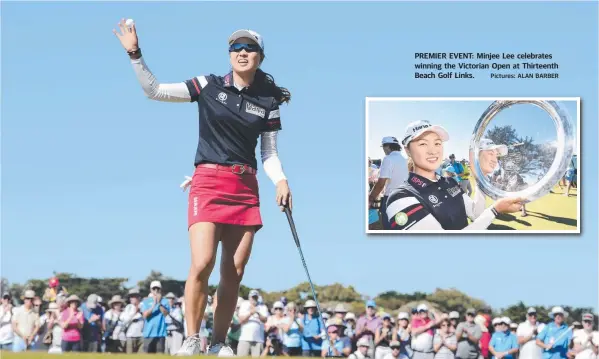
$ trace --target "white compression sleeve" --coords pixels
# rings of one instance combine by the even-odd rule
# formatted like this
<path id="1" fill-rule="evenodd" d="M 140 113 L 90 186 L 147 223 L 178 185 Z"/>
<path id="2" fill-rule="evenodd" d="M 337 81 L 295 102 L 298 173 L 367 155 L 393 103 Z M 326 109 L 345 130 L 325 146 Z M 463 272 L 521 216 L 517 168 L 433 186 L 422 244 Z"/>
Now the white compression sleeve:
<path id="1" fill-rule="evenodd" d="M 287 178 L 283 172 L 282 165 L 278 156 L 277 145 L 277 139 L 278 131 L 272 131 L 270 132 L 261 132 L 261 156 L 264 170 L 267 175 L 275 185 L 280 181 Z"/>
<path id="2" fill-rule="evenodd" d="M 170 102 L 191 102 L 191 96 L 186 84 L 184 82 L 168 84 L 160 84 L 145 63 L 143 57 L 131 60 L 132 65 L 138 80 L 142 87 L 144 92 L 148 98 L 159 101 Z"/>

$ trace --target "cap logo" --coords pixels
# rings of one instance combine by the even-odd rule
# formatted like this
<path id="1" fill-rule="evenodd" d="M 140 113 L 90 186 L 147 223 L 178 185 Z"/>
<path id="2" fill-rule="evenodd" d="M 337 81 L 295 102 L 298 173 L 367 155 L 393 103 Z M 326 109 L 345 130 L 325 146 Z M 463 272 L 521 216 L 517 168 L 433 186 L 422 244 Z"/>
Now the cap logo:
<path id="1" fill-rule="evenodd" d="M 424 124 L 426 125 L 422 125 L 416 126 L 412 129 L 413 133 L 417 132 L 419 130 L 430 127 L 432 126 L 428 124 Z"/>

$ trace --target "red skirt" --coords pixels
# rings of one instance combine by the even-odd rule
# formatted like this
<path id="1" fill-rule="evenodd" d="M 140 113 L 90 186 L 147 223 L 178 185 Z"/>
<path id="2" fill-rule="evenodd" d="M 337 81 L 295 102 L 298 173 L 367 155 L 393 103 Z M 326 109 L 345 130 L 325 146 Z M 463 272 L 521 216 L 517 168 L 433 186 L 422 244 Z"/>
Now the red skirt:
<path id="1" fill-rule="evenodd" d="M 263 226 L 259 206 L 259 193 L 256 175 L 247 173 L 237 174 L 227 167 L 213 168 L 198 166 L 194 172 L 190 189 L 188 205 L 188 230 L 194 223 L 205 222 L 247 226 L 255 226 L 257 231 Z"/>

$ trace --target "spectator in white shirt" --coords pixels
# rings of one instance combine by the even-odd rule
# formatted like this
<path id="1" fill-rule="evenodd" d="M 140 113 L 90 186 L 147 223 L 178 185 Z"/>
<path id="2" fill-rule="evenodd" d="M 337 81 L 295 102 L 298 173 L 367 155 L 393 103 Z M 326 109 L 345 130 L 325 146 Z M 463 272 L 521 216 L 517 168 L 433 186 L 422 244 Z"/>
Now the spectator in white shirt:
<path id="1" fill-rule="evenodd" d="M 454 359 L 457 348 L 457 339 L 454 332 L 450 332 L 450 325 L 449 319 L 445 319 L 439 324 L 439 329 L 435 334 L 433 341 L 434 350 L 435 354 L 434 359 Z"/>
<path id="2" fill-rule="evenodd" d="M 572 342 L 573 346 L 569 356 L 578 359 L 597 359 L 599 352 L 599 332 L 593 330 L 594 315 L 590 313 L 585 313 L 582 317 L 582 324 L 583 328 L 575 331 L 574 330 Z"/>
<path id="3" fill-rule="evenodd" d="M 30 349 L 30 346 L 34 339 L 39 329 L 39 314 L 33 309 L 33 301 L 36 293 L 32 290 L 26 290 L 24 294 L 24 303 L 20 308 L 13 312 L 13 316 L 12 320 L 13 326 L 13 331 L 15 335 L 12 348 L 13 352 L 21 352 Z"/>
<path id="4" fill-rule="evenodd" d="M 7 292 L 4 292 L 2 298 L 2 304 L 0 308 L 0 350 L 5 350 L 9 351 L 12 350 L 12 346 L 14 335 L 12 327 L 13 308 L 11 295 Z"/>
<path id="5" fill-rule="evenodd" d="M 368 353 L 370 346 L 370 342 L 368 338 L 364 337 L 363 337 L 358 340 L 357 345 L 357 350 L 353 353 L 349 355 L 348 359 L 364 359 L 369 358 Z"/>
<path id="6" fill-rule="evenodd" d="M 165 352 L 168 354 L 175 355 L 181 347 L 184 339 L 183 314 L 181 309 L 181 305 L 174 293 L 170 292 L 164 297 L 169 300 L 169 305 L 171 309 L 168 316 L 164 319 L 167 326 L 167 335 L 165 343 Z"/>
<path id="7" fill-rule="evenodd" d="M 398 140 L 394 137 L 384 137 L 382 140 L 382 146 L 385 156 L 381 164 L 379 172 L 379 177 L 377 182 L 371 191 L 369 197 L 369 204 L 372 205 L 384 188 L 384 194 L 381 200 L 381 206 L 380 211 L 382 218 L 382 222 L 385 229 L 389 229 L 386 211 L 386 201 L 389 195 L 393 190 L 398 188 L 408 177 L 407 161 L 401 154 L 402 149 Z"/>
<path id="8" fill-rule="evenodd" d="M 284 306 L 282 302 L 278 301 L 273 304 L 273 315 L 269 316 L 266 322 L 265 327 L 266 332 L 275 333 L 277 338 L 282 344 L 283 340 L 283 325 L 287 320 L 284 314 Z"/>
<path id="9" fill-rule="evenodd" d="M 125 351 L 127 338 L 125 332 L 123 331 L 124 327 L 123 317 L 123 308 L 125 304 L 124 300 L 122 299 L 120 295 L 114 295 L 108 303 L 111 308 L 105 313 L 103 323 L 103 334 L 106 344 L 106 352 L 115 353 L 122 353 Z"/>
<path id="10" fill-rule="evenodd" d="M 138 289 L 130 289 L 128 295 L 130 303 L 127 305 L 123 313 L 122 317 L 124 325 L 123 331 L 125 332 L 126 340 L 126 350 L 127 354 L 138 353 L 142 353 L 143 343 L 143 333 L 144 319 L 140 309 L 140 299 L 141 297 Z"/>
<path id="11" fill-rule="evenodd" d="M 46 324 L 46 333 L 42 341 L 49 346 L 48 353 L 53 354 L 57 354 L 62 353 L 61 345 L 62 341 L 62 337 L 63 329 L 60 323 L 59 312 L 59 306 L 56 302 L 51 302 L 46 310 L 46 314 L 43 316 L 43 324 L 42 322 L 42 318 L 40 318 L 41 325 Z M 49 343 L 45 340 L 48 339 Z"/>
<path id="12" fill-rule="evenodd" d="M 544 324 L 537 322 L 537 311 L 533 306 L 527 309 L 527 320 L 524 322 L 519 324 L 516 333 L 520 347 L 519 357 L 523 359 L 542 359 L 543 350 L 536 344 L 536 336 L 544 329 Z M 495 326 L 496 321 L 492 322 Z"/>
<path id="13" fill-rule="evenodd" d="M 239 321 L 241 325 L 241 331 L 237 351 L 237 356 L 246 356 L 259 357 L 263 351 L 264 343 L 264 324 L 268 318 L 268 310 L 265 305 L 258 303 L 259 294 L 257 290 L 251 290 L 249 294 L 248 300 L 242 303 L 239 310 Z"/>

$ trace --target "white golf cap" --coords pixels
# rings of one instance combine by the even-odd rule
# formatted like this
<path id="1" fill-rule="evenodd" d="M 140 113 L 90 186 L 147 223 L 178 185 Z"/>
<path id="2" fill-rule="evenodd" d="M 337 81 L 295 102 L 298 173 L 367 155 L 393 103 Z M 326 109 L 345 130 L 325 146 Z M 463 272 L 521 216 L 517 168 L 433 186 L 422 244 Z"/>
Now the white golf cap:
<path id="1" fill-rule="evenodd" d="M 259 45 L 263 52 L 264 50 L 264 44 L 262 36 L 256 32 L 252 30 L 246 29 L 240 29 L 231 34 L 228 40 L 228 44 L 231 45 L 237 40 L 241 38 L 248 38 L 254 41 Z"/>
<path id="2" fill-rule="evenodd" d="M 529 309 L 528 307 L 527 314 L 536 314 L 537 312 L 537 311 L 534 307 L 530 307 Z"/>
<path id="3" fill-rule="evenodd" d="M 347 320 L 356 320 L 356 317 L 354 313 L 350 312 L 349 312 L 345 315 L 344 319 Z"/>
<path id="4" fill-rule="evenodd" d="M 564 309 L 560 306 L 554 306 L 549 314 L 549 317 L 552 318 L 557 314 L 561 314 L 565 317 L 568 317 L 568 313 L 564 311 Z"/>
<path id="5" fill-rule="evenodd" d="M 254 297 L 258 297 L 259 295 L 259 294 L 258 290 L 253 289 L 251 290 L 250 291 L 248 296 L 249 298 Z"/>
<path id="6" fill-rule="evenodd" d="M 428 311 L 428 306 L 427 308 L 426 304 L 421 304 L 417 306 L 417 311 Z"/>
<path id="7" fill-rule="evenodd" d="M 403 320 L 401 319 L 409 320 L 409 314 L 406 312 L 400 312 L 397 317 L 398 320 Z"/>
<path id="8" fill-rule="evenodd" d="M 361 347 L 365 346 L 366 347 L 370 347 L 370 343 L 368 339 L 369 338 L 364 336 L 360 338 L 357 343 L 357 347 Z"/>
<path id="9" fill-rule="evenodd" d="M 459 319 L 460 317 L 459 312 L 455 311 L 453 311 L 449 313 L 449 319 Z"/>
<path id="10" fill-rule="evenodd" d="M 510 325 L 512 323 L 510 318 L 508 317 L 501 317 L 500 319 L 500 323 L 505 323 L 503 324 Z"/>
<path id="11" fill-rule="evenodd" d="M 479 141 L 479 149 L 480 151 L 487 150 L 498 150 L 500 156 L 506 156 L 508 153 L 508 147 L 505 145 L 498 145 L 494 143 L 491 139 L 484 138 Z"/>
<path id="12" fill-rule="evenodd" d="M 514 323 L 511 323 L 510 326 L 511 329 L 516 329 L 518 328 L 518 324 Z"/>
<path id="13" fill-rule="evenodd" d="M 492 320 L 492 324 L 493 326 L 500 323 L 502 318 L 497 317 Z"/>
<path id="14" fill-rule="evenodd" d="M 395 144 L 399 145 L 399 142 L 396 137 L 388 136 L 384 137 L 383 138 L 381 144 L 381 145 L 390 144 Z"/>
<path id="15" fill-rule="evenodd" d="M 342 303 L 338 303 L 340 304 L 337 304 L 334 310 L 334 312 L 339 313 L 346 313 L 347 311 L 347 309 L 345 307 Z"/>
<path id="16" fill-rule="evenodd" d="M 273 309 L 284 309 L 284 306 L 282 302 L 280 301 L 276 301 L 273 305 Z"/>
<path id="17" fill-rule="evenodd" d="M 448 141 L 449 137 L 448 133 L 443 127 L 436 125 L 431 125 L 430 122 L 421 120 L 422 121 L 418 121 L 412 122 L 407 125 L 406 129 L 402 143 L 403 147 L 407 147 L 408 143 L 417 138 L 426 132 L 435 132 L 441 137 L 442 141 Z"/>
<path id="18" fill-rule="evenodd" d="M 162 288 L 161 283 L 160 281 L 152 281 L 150 285 L 150 289 L 155 288 L 155 287 Z"/>
<path id="19" fill-rule="evenodd" d="M 33 299 L 35 296 L 35 292 L 32 290 L 26 290 L 23 297 L 27 299 Z"/>
<path id="20" fill-rule="evenodd" d="M 304 305 L 305 308 L 315 308 L 316 306 L 316 304 L 314 300 L 307 300 Z"/>

